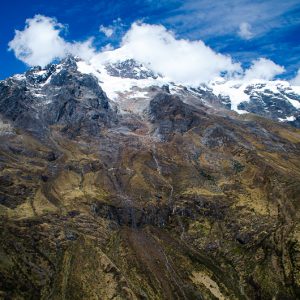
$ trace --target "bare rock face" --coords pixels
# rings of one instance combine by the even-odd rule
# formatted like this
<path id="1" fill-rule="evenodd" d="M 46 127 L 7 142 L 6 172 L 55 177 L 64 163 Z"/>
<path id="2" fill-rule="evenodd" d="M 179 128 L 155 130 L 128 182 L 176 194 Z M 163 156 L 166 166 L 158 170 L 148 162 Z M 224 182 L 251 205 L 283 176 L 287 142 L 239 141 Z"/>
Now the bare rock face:
<path id="1" fill-rule="evenodd" d="M 198 97 L 183 91 L 174 94 L 168 87 L 149 87 L 144 110 L 136 113 L 119 111 L 118 104 L 107 97 L 96 77 L 78 72 L 75 58 L 69 58 L 58 65 L 32 69 L 24 75 L 15 76 L 0 82 L 0 139 L 0 298 L 7 299 L 296 299 L 300 297 L 300 233 L 299 212 L 300 178 L 300 130 L 250 113 L 242 116 L 229 112 L 220 104 L 218 109 L 195 101 Z M 128 62 L 124 75 L 135 64 Z M 210 105 L 218 100 L 212 96 Z"/>
<path id="2" fill-rule="evenodd" d="M 141 64 L 132 59 L 126 59 L 128 60 L 117 62 L 118 63 L 108 64 L 106 65 L 106 69 L 111 76 L 134 79 L 142 79 L 151 78 L 155 79 L 159 76 L 152 71 L 148 69 Z"/>
<path id="3" fill-rule="evenodd" d="M 49 66 L 47 71 L 42 71 L 36 68 L 26 73 L 23 79 L 9 79 L 1 82 L 0 87 L 1 98 L 0 109 L 2 116 L 14 121 L 15 126 L 32 132 L 37 135 L 42 135 L 49 132 L 49 126 L 54 125 L 59 125 L 63 127 L 62 130 L 69 131 L 76 135 L 79 129 L 90 134 L 97 134 L 103 126 L 108 126 L 114 119 L 114 114 L 111 108 L 107 97 L 100 87 L 96 78 L 91 75 L 83 74 L 77 71 L 76 63 L 73 58 L 68 58 L 58 68 L 54 65 Z"/>
<path id="4" fill-rule="evenodd" d="M 246 88 L 245 93 L 249 95 L 251 101 L 247 102 L 243 102 L 239 104 L 238 108 L 246 111 L 260 115 L 275 120 L 284 120 L 289 121 L 289 124 L 299 128 L 300 122 L 300 112 L 286 99 L 290 99 L 296 103 L 300 103 L 300 95 L 294 93 L 291 89 L 282 87 L 278 87 L 276 92 L 269 90 L 266 84 L 255 85 L 251 85 Z M 288 116 L 290 116 L 291 120 L 289 120 Z"/>
<path id="5" fill-rule="evenodd" d="M 172 95 L 168 93 L 159 93 L 150 101 L 149 108 L 149 114 L 150 120 L 154 125 L 155 130 L 157 135 L 158 135 L 163 139 L 167 139 L 172 137 L 177 133 L 182 133 L 186 132 L 190 129 L 200 125 L 203 118 L 203 122 L 208 119 L 205 112 L 185 103 L 177 96 Z"/>

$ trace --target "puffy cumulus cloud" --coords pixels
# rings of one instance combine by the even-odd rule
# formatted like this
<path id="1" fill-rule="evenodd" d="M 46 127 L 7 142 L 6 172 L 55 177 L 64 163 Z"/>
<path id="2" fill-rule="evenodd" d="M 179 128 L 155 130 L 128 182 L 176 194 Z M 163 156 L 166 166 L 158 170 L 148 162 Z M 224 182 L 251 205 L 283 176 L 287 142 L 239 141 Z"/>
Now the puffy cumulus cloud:
<path id="1" fill-rule="evenodd" d="M 276 76 L 283 73 L 285 71 L 284 67 L 280 66 L 276 64 L 272 61 L 268 59 L 264 58 L 260 58 L 257 60 L 253 61 L 251 67 L 245 71 L 244 76 L 244 80 L 259 79 L 267 80 L 271 80 Z"/>
<path id="2" fill-rule="evenodd" d="M 300 86 L 300 69 L 298 69 L 298 71 L 296 75 L 290 82 L 292 85 Z"/>
<path id="3" fill-rule="evenodd" d="M 238 35 L 243 39 L 249 40 L 250 39 L 254 36 L 253 35 L 252 29 L 250 24 L 246 22 L 244 22 L 240 24 L 239 27 Z"/>
<path id="4" fill-rule="evenodd" d="M 55 19 L 40 15 L 36 15 L 33 19 L 27 19 L 24 30 L 15 32 L 15 37 L 9 44 L 9 49 L 15 52 L 16 57 L 31 66 L 36 65 L 44 66 L 56 59 L 61 59 L 69 54 L 77 56 L 94 65 L 100 64 L 110 61 L 115 61 L 132 58 L 144 64 L 153 70 L 178 83 L 193 85 L 209 81 L 221 75 L 244 80 L 259 79 L 269 80 L 284 72 L 284 68 L 265 58 L 261 58 L 253 62 L 251 67 L 244 72 L 239 63 L 232 62 L 231 57 L 216 52 L 206 45 L 201 40 L 195 41 L 184 39 L 177 39 L 173 32 L 167 30 L 164 26 L 141 23 L 134 23 L 123 37 L 119 48 L 115 49 L 109 44 L 96 51 L 93 46 L 93 37 L 84 42 L 68 42 L 60 34 L 66 28 Z"/>
<path id="5" fill-rule="evenodd" d="M 25 63 L 31 66 L 38 65 L 44 66 L 56 59 L 60 59 L 66 56 L 67 54 L 78 55 L 85 59 L 91 58 L 94 52 L 92 45 L 92 38 L 83 43 L 79 42 L 70 43 L 65 41 L 60 35 L 65 28 L 62 24 L 58 23 L 56 19 L 37 14 L 33 19 L 27 19 L 25 27 L 23 31 L 16 30 L 15 35 L 13 40 L 9 42 L 9 49 L 14 51 L 16 57 Z"/>
<path id="6" fill-rule="evenodd" d="M 16 30 L 14 39 L 9 44 L 9 49 L 14 51 L 17 58 L 29 65 L 44 65 L 56 58 L 62 58 L 65 54 L 65 41 L 60 37 L 60 33 L 63 29 L 65 27 L 54 19 L 40 15 L 36 15 L 34 18 L 26 20 L 26 24 L 23 31 Z"/>
<path id="7" fill-rule="evenodd" d="M 149 66 L 154 70 L 164 75 L 177 82 L 192 84 L 196 84 L 210 80 L 222 73 L 232 74 L 241 71 L 240 64 L 234 63 L 230 57 L 215 52 L 201 41 L 193 41 L 182 39 L 176 39 L 173 33 L 160 25 L 152 25 L 140 23 L 134 23 L 122 39 L 121 50 L 119 52 L 131 57 Z"/>

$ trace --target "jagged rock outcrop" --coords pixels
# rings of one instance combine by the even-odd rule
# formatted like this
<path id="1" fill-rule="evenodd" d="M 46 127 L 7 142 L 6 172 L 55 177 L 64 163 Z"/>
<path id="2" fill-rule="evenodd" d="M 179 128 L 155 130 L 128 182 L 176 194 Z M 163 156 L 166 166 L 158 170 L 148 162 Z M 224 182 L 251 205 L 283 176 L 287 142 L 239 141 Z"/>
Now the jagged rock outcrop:
<path id="1" fill-rule="evenodd" d="M 117 77 L 135 79 L 144 79 L 151 78 L 155 79 L 159 76 L 152 71 L 145 67 L 141 64 L 132 59 L 129 59 L 115 63 L 109 64 L 108 63 L 105 67 L 109 75 Z"/>

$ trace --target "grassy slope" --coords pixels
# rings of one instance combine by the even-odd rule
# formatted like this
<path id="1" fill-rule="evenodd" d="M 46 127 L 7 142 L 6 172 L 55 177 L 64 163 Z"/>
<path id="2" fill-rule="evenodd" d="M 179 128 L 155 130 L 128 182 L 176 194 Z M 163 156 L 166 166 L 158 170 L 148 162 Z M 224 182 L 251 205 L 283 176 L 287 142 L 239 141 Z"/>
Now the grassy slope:
<path id="1" fill-rule="evenodd" d="M 210 121 L 181 135 L 177 134 L 163 144 L 143 133 L 122 135 L 112 131 L 104 133 L 100 139 L 92 140 L 87 137 L 79 137 L 71 141 L 61 135 L 58 127 L 53 129 L 48 146 L 21 132 L 9 137 L 1 137 L 0 204 L 1 221 L 0 260 L 0 296 L 16 299 L 249 299 L 271 299 L 275 296 L 279 299 L 293 299 L 299 294 L 300 280 L 300 237 L 299 214 L 300 174 L 300 131 L 248 115 L 246 119 L 234 122 L 221 117 L 212 117 Z M 267 131 L 267 136 L 250 129 L 246 122 L 254 122 Z M 207 130 L 217 123 L 226 130 L 222 137 Z M 52 151 L 57 157 L 51 159 Z"/>

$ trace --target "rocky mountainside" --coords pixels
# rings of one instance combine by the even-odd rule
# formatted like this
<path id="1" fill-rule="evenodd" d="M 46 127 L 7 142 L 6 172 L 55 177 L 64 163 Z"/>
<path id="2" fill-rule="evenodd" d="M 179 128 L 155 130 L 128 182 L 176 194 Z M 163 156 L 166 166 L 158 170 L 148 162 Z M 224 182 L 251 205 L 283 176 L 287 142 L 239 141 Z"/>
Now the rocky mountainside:
<path id="1" fill-rule="evenodd" d="M 0 82 L 0 298 L 7 299 L 296 299 L 300 297 L 300 225 L 299 221 L 300 165 L 299 96 L 297 89 L 283 82 L 245 83 L 230 83 L 219 80 L 197 87 L 189 87 L 170 82 L 161 75 L 132 60 L 95 66 L 71 57 L 56 65 L 51 65 L 44 69 L 38 67 Z M 234 110 L 251 112 L 250 114 L 239 114 Z M 243 92 L 248 98 L 238 97 Z"/>

